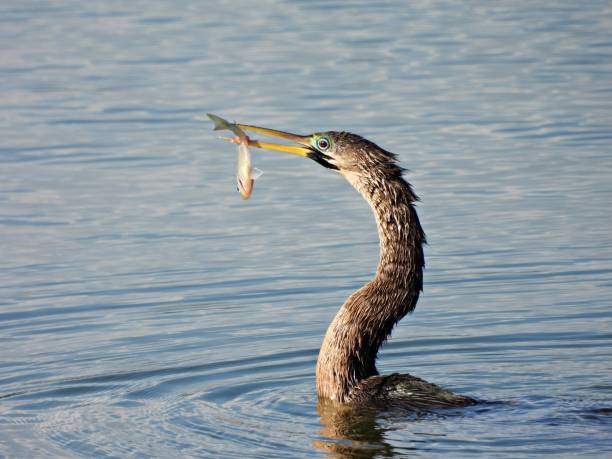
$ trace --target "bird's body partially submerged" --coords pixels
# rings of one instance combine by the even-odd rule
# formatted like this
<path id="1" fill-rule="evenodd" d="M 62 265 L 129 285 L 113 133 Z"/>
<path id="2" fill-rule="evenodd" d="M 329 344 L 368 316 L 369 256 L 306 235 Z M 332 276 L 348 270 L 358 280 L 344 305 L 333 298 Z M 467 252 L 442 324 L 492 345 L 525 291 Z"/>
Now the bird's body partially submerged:
<path id="1" fill-rule="evenodd" d="M 293 141 L 305 146 L 300 147 L 252 141 L 253 146 L 283 151 L 311 158 L 328 168 L 333 169 L 345 177 L 370 205 L 375 215 L 380 241 L 380 258 L 375 277 L 363 287 L 352 294 L 342 306 L 326 332 L 317 361 L 316 374 L 317 393 L 321 398 L 347 404 L 385 403 L 400 404 L 409 408 L 458 407 L 477 403 L 473 399 L 458 395 L 410 375 L 398 375 L 380 376 L 375 365 L 378 351 L 400 319 L 414 310 L 422 289 L 424 260 L 423 245 L 426 241 L 413 203 L 418 199 L 402 176 L 402 169 L 397 165 L 395 156 L 360 136 L 343 132 L 331 132 L 302 136 L 246 125 L 238 125 L 244 129 Z"/>
<path id="2" fill-rule="evenodd" d="M 426 241 L 413 204 L 416 198 L 410 186 L 402 177 L 402 171 L 395 162 L 395 157 L 368 141 L 352 134 L 330 133 L 338 150 L 342 144 L 352 151 L 350 166 L 343 161 L 346 178 L 361 194 L 370 205 L 376 217 L 380 242 L 380 259 L 374 279 L 350 296 L 338 312 L 327 331 L 320 352 L 317 364 L 317 389 L 319 396 L 346 403 L 357 397 L 359 383 L 369 377 L 378 375 L 375 363 L 378 350 L 399 320 L 414 309 L 422 288 L 424 259 L 422 244 Z M 347 157 L 346 153 L 340 157 Z"/>
<path id="3" fill-rule="evenodd" d="M 377 352 L 399 320 L 414 310 L 422 289 L 424 260 L 423 245 L 426 240 L 414 206 L 417 197 L 402 176 L 403 171 L 396 163 L 395 155 L 356 135 L 347 133 L 327 133 L 335 146 L 334 157 L 340 158 L 330 163 L 338 165 L 339 170 L 370 205 L 375 215 L 380 242 L 380 259 L 374 279 L 350 296 L 338 312 L 327 331 L 317 360 L 317 391 L 319 396 L 345 403 L 388 402 L 404 402 L 415 407 L 464 405 L 474 403 L 471 399 L 460 397 L 411 375 L 379 376 L 375 363 Z"/>

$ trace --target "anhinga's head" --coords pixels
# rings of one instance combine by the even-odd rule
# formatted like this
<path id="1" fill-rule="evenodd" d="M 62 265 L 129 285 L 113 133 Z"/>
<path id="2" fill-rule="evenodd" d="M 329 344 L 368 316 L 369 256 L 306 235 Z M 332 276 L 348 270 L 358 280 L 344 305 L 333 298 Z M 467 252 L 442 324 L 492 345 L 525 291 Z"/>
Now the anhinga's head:
<path id="1" fill-rule="evenodd" d="M 238 124 L 241 129 L 272 137 L 283 139 L 291 142 L 291 144 L 283 144 L 257 140 L 250 140 L 249 145 L 254 147 L 285 152 L 296 155 L 310 158 L 325 167 L 334 170 L 350 179 L 358 177 L 388 176 L 401 177 L 402 170 L 396 163 L 396 156 L 364 138 L 353 133 L 332 131 L 316 133 L 304 136 L 271 129 L 248 125 Z"/>

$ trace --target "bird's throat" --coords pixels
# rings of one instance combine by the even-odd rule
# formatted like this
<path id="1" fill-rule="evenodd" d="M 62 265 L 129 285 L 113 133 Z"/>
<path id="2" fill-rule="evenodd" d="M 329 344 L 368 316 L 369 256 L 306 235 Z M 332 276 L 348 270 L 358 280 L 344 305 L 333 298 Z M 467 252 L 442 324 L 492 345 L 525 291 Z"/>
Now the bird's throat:
<path id="1" fill-rule="evenodd" d="M 350 402 L 351 391 L 362 379 L 378 374 L 375 363 L 378 350 L 399 320 L 414 309 L 422 287 L 422 271 L 424 264 L 422 245 L 426 240 L 413 204 L 416 199 L 409 184 L 401 177 L 401 173 L 394 176 L 382 171 L 378 175 L 360 176 L 346 176 L 348 180 L 362 195 L 370 205 L 376 218 L 380 242 L 380 259 L 374 279 L 350 296 L 340 309 L 326 332 L 317 362 L 317 391 L 319 396 L 345 403 Z"/>

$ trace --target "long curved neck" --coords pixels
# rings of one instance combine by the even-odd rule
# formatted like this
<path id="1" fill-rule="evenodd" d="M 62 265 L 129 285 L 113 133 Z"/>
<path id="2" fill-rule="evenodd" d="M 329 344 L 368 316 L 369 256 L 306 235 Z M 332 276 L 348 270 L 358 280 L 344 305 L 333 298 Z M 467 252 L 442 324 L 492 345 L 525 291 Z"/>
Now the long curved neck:
<path id="1" fill-rule="evenodd" d="M 350 296 L 340 309 L 326 332 L 317 362 L 317 391 L 319 396 L 342 402 L 349 402 L 352 388 L 362 379 L 378 374 L 375 363 L 377 352 L 397 322 L 415 308 L 422 286 L 422 272 L 424 264 L 423 247 L 425 239 L 413 202 L 417 199 L 410 186 L 402 177 L 399 168 L 392 168 L 391 173 L 384 169 L 365 175 L 346 175 L 347 179 L 362 195 L 370 205 L 375 215 L 380 242 L 380 259 L 374 279 Z"/>

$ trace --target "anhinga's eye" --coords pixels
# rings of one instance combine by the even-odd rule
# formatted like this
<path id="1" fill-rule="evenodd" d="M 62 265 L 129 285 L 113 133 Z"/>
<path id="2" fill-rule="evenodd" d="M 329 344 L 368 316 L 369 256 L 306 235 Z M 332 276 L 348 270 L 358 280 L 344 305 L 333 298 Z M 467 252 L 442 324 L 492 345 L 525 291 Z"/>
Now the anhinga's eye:
<path id="1" fill-rule="evenodd" d="M 317 140 L 317 146 L 320 151 L 324 151 L 328 150 L 330 146 L 330 142 L 327 138 L 323 137 L 322 137 Z"/>

